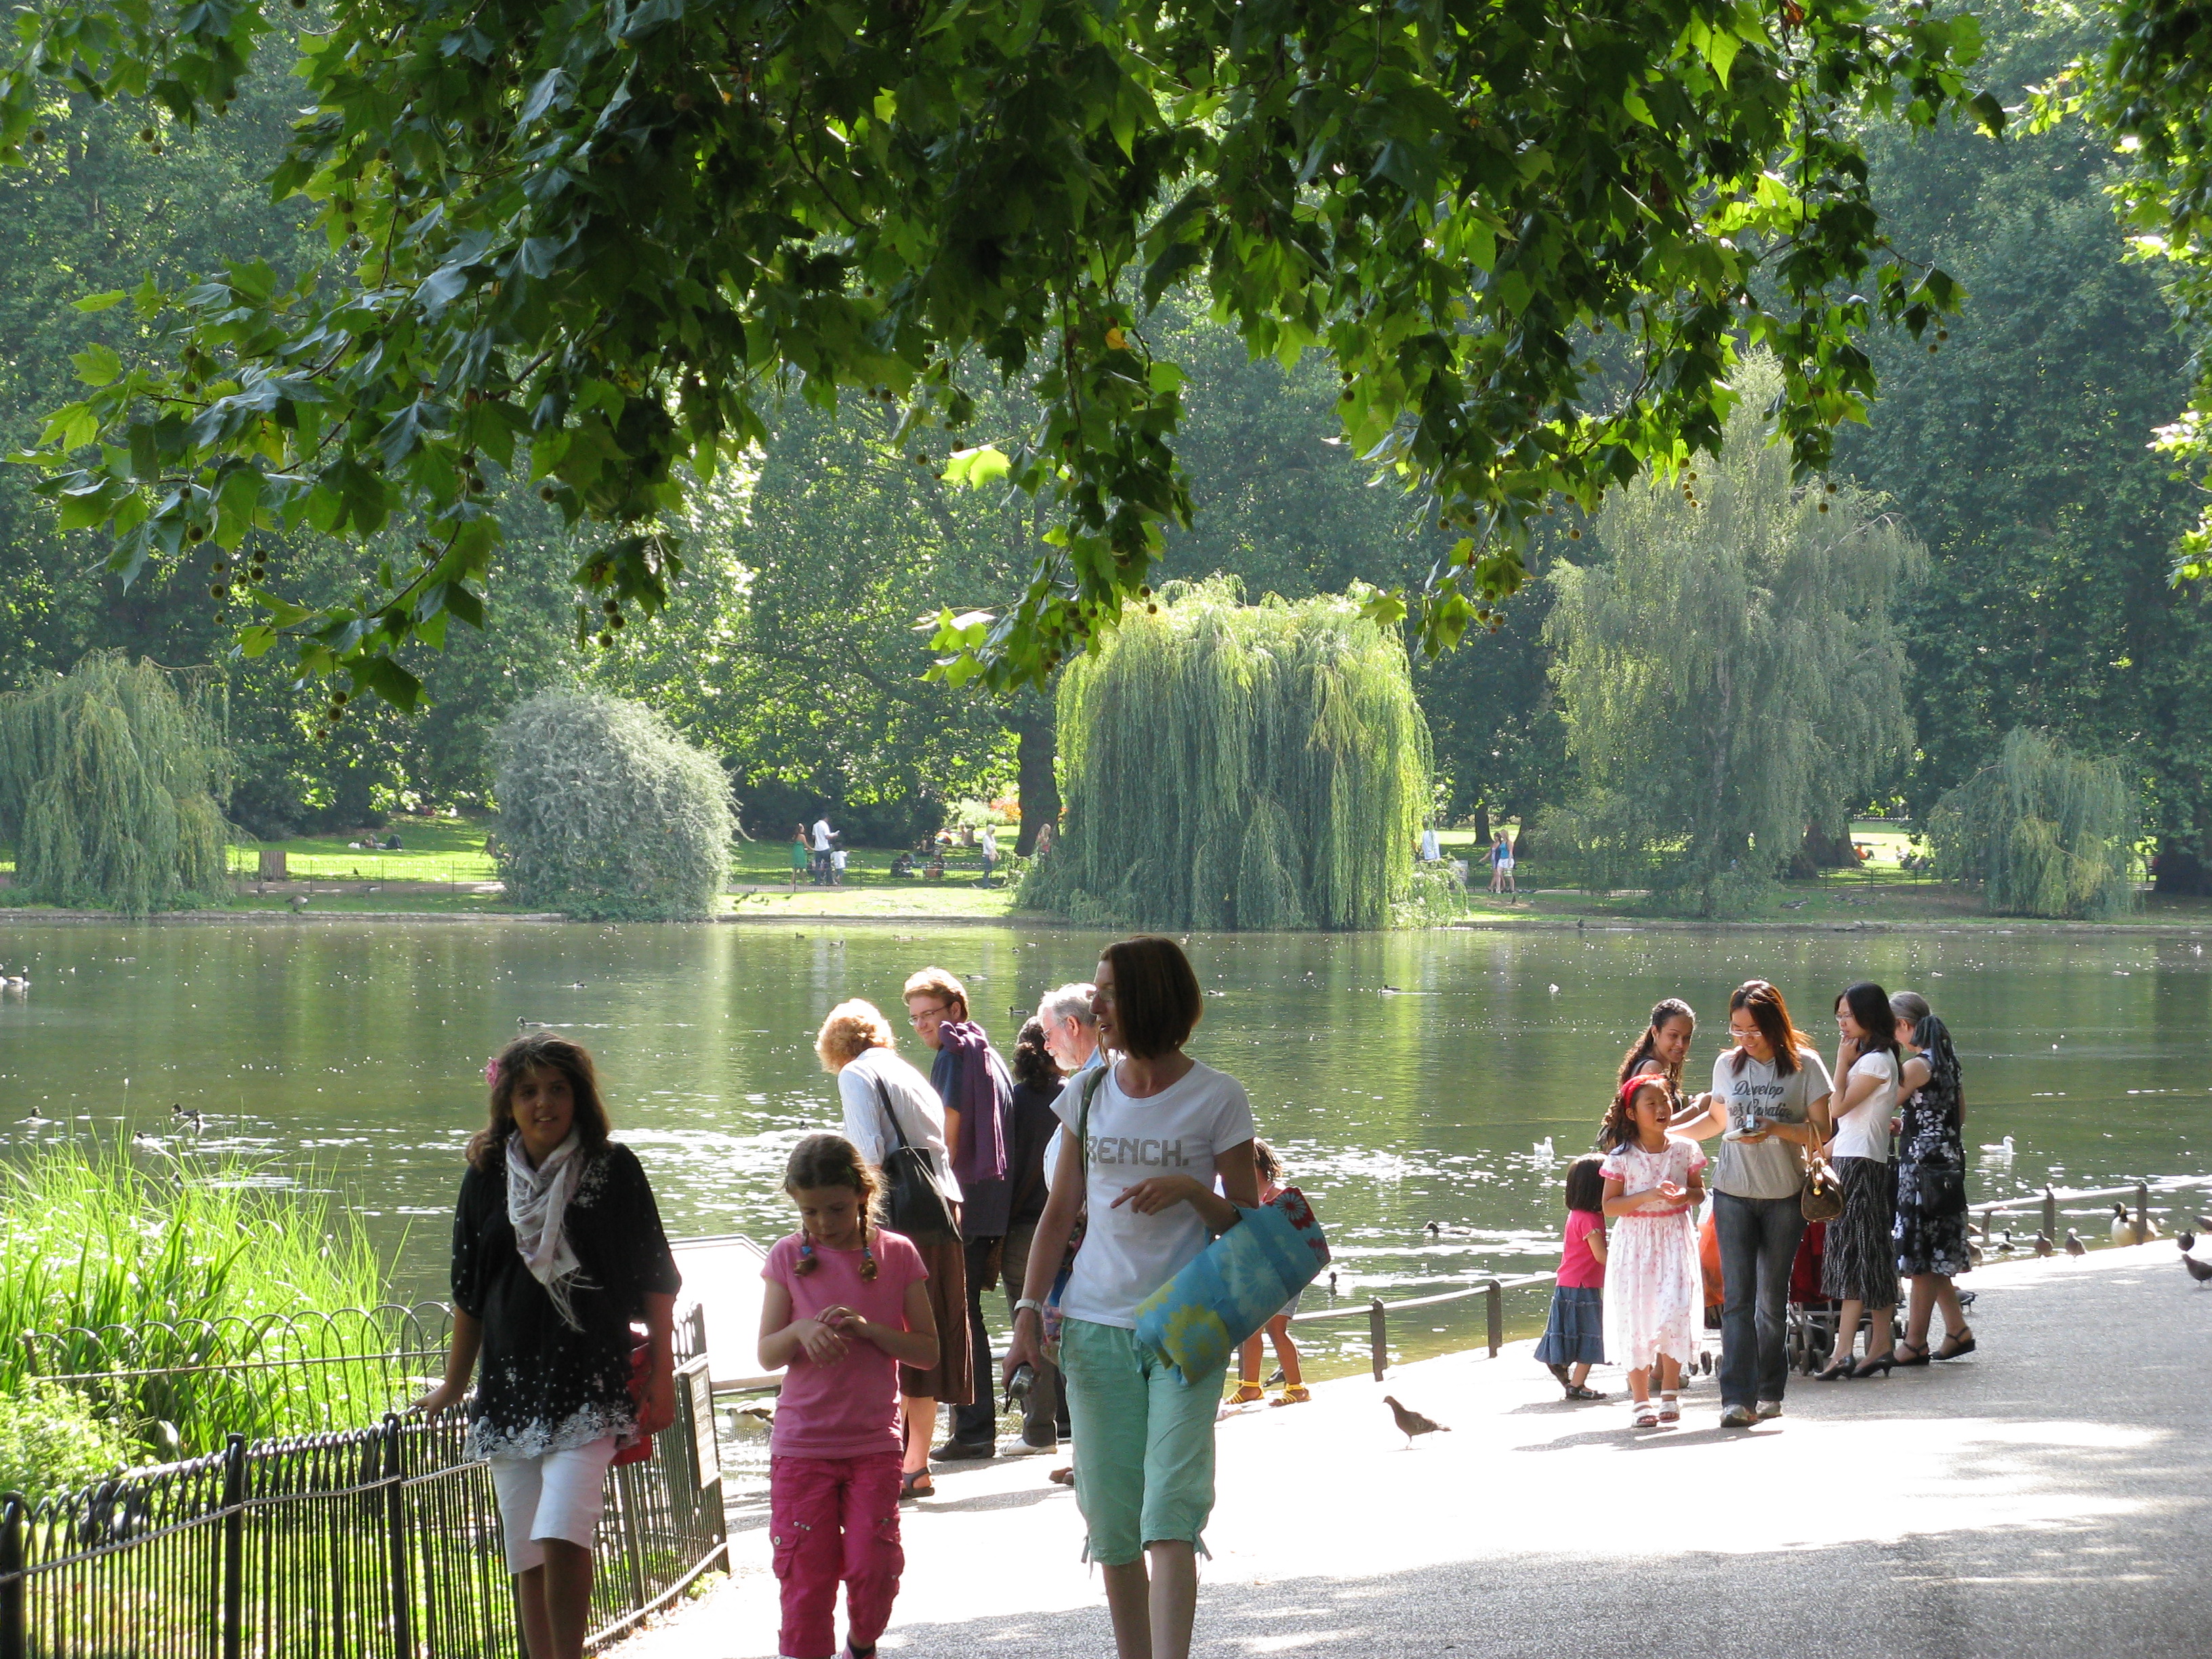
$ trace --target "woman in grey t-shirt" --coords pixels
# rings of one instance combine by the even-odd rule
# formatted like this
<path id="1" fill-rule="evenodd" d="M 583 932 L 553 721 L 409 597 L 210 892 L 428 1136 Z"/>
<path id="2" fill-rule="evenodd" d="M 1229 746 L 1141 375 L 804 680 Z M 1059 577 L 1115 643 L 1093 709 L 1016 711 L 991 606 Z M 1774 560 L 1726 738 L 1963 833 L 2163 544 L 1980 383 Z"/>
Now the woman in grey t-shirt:
<path id="1" fill-rule="evenodd" d="M 1717 1057 L 1705 1112 L 1674 1124 L 1674 1133 L 1701 1139 L 1722 1137 L 1709 1178 L 1723 1279 L 1723 1353 L 1719 1373 L 1723 1407 L 1722 1426 L 1742 1427 L 1781 1415 L 1786 1379 L 1785 1313 L 1791 1266 L 1805 1226 L 1800 1205 L 1804 1148 L 1820 1145 L 1827 1136 L 1828 1075 L 1809 1039 L 1796 1030 L 1781 994 L 1768 982 L 1753 979 L 1737 988 L 1730 999 L 1730 1033 L 1736 1047 Z"/>

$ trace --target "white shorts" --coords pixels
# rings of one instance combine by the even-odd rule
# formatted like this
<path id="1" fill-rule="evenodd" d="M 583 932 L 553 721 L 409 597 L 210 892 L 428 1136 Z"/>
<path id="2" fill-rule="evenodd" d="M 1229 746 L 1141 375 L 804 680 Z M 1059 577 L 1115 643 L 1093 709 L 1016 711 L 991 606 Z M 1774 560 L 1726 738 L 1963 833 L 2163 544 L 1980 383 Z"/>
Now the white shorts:
<path id="1" fill-rule="evenodd" d="M 493 1458 L 489 1463 L 502 1520 L 507 1564 L 510 1573 L 518 1574 L 541 1566 L 545 1558 L 539 1540 L 559 1539 L 586 1549 L 592 1548 L 604 1505 L 607 1473 L 617 1448 L 612 1436 L 532 1458 Z"/>

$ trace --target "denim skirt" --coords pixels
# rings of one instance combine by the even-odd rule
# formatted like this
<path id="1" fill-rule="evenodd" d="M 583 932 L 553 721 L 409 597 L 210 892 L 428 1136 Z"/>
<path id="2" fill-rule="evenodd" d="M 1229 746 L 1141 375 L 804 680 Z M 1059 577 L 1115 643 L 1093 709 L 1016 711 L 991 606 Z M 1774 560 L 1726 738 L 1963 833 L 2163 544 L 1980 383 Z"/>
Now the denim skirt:
<path id="1" fill-rule="evenodd" d="M 1595 1287 L 1554 1287 L 1547 1328 L 1536 1347 L 1534 1358 L 1546 1364 L 1604 1364 L 1602 1289 Z"/>

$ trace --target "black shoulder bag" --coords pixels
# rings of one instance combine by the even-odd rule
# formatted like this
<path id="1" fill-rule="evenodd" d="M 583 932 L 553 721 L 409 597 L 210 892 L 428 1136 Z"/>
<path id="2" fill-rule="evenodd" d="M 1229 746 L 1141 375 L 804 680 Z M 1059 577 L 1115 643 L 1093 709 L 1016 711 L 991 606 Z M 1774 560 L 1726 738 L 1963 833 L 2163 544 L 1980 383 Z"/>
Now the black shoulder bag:
<path id="1" fill-rule="evenodd" d="M 910 1146 L 904 1135 L 881 1078 L 873 1080 L 896 1146 L 882 1161 L 887 1188 L 887 1206 L 891 1230 L 919 1242 L 942 1240 L 960 1241 L 953 1200 L 950 1198 L 935 1155 L 931 1150 Z"/>

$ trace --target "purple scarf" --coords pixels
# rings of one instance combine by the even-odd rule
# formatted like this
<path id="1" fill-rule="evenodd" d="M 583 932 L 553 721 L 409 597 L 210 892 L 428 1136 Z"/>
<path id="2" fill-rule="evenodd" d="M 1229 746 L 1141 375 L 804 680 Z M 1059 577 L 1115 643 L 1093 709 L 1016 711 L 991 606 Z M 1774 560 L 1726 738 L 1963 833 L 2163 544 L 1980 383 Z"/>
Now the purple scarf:
<path id="1" fill-rule="evenodd" d="M 961 1114 L 961 1136 L 952 1172 L 960 1184 L 1002 1181 L 1006 1174 L 1006 1121 L 1011 1102 L 1011 1085 L 982 1029 L 972 1021 L 948 1022 L 941 1028 L 939 1053 L 932 1073 L 945 1106 Z"/>

